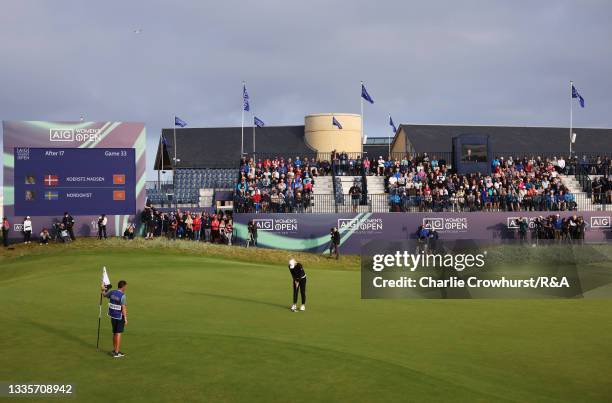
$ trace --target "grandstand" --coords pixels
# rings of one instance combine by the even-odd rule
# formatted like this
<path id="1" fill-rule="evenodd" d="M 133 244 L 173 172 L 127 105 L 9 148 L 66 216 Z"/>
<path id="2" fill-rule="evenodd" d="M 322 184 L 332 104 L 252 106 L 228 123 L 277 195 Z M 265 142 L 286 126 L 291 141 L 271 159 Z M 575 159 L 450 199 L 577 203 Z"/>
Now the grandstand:
<path id="1" fill-rule="evenodd" d="M 362 199 L 356 212 L 423 211 L 497 211 L 568 210 L 591 211 L 609 209 L 612 190 L 607 180 L 612 154 L 612 130 L 576 128 L 578 140 L 569 156 L 568 130 L 564 128 L 430 125 L 400 125 L 394 138 L 369 138 L 361 150 L 356 150 L 352 141 L 357 131 L 327 133 L 320 120 L 314 123 L 311 119 L 326 119 L 330 114 L 308 115 L 304 126 L 284 126 L 257 128 L 255 145 L 251 128 L 245 128 L 243 140 L 241 127 L 164 129 L 162 133 L 165 140 L 158 149 L 155 168 L 174 171 L 172 183 L 152 182 L 146 186 L 149 203 L 160 206 L 212 208 L 221 203 L 240 205 L 239 211 L 249 211 L 250 195 L 238 201 L 231 193 L 236 193 L 242 176 L 252 182 L 242 191 L 254 194 L 258 188 L 263 192 L 262 211 L 332 213 L 353 212 L 348 191 L 354 183 L 362 189 Z M 454 165 L 457 154 L 452 148 L 453 137 L 465 135 L 486 136 L 491 145 L 493 158 L 539 166 L 534 172 L 526 172 L 515 185 L 505 184 L 492 195 L 488 204 L 486 194 L 476 195 L 476 207 L 452 185 L 439 185 L 456 172 Z M 263 185 L 257 179 L 265 170 L 266 161 L 278 160 L 290 167 L 296 158 L 316 168 L 317 173 L 311 176 L 314 186 L 306 193 L 300 188 L 304 172 L 297 178 L 299 195 L 295 201 L 293 193 L 276 208 L 278 194 L 273 194 L 274 201 L 266 200 L 269 184 Z M 394 176 L 406 176 L 414 169 L 423 171 L 426 177 L 413 181 L 419 185 L 425 178 L 433 188 L 413 192 L 411 187 L 389 190 L 389 181 L 395 182 Z M 527 194 L 530 187 L 539 188 L 543 175 L 547 177 L 544 184 L 554 181 L 553 188 L 538 194 Z M 246 164 L 252 164 L 251 179 L 240 171 Z M 554 179 L 544 174 L 546 169 L 554 171 Z M 334 135 L 334 142 L 320 141 Z M 288 193 L 284 189 L 280 198 L 285 199 Z M 245 152 L 244 158 L 239 154 L 242 146 Z M 515 206 L 512 197 L 519 198 Z M 488 180 L 484 172 L 481 180 Z M 469 179 L 460 177 L 466 184 Z M 436 187 L 441 191 L 437 198 Z M 502 182 L 502 177 L 492 182 Z"/>

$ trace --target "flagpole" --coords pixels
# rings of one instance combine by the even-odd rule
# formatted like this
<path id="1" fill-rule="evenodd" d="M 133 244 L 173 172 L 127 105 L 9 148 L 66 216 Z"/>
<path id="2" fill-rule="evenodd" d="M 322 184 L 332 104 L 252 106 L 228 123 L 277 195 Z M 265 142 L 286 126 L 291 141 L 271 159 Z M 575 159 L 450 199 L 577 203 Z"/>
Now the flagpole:
<path id="1" fill-rule="evenodd" d="M 242 81 L 243 86 L 242 105 L 241 109 L 242 111 L 242 115 L 241 122 L 242 120 L 241 127 L 241 155 L 240 157 L 241 159 L 244 153 L 244 101 L 245 81 Z"/>
<path id="2" fill-rule="evenodd" d="M 255 162 L 256 155 L 255 157 L 256 149 L 256 127 L 254 119 L 254 112 L 253 115 L 253 159 Z"/>
<path id="3" fill-rule="evenodd" d="M 176 168 L 177 162 L 177 151 L 176 132 L 176 114 L 174 117 L 173 133 L 174 143 L 174 168 L 172 169 Z"/>
<path id="4" fill-rule="evenodd" d="M 360 96 L 361 119 L 361 131 L 360 148 L 362 156 L 363 158 L 363 148 L 364 128 L 364 115 L 363 117 L 364 112 L 363 101 L 363 97 L 361 94 L 361 92 L 363 88 L 363 81 L 361 81 Z"/>
<path id="5" fill-rule="evenodd" d="M 162 143 L 160 147 L 161 151 L 161 167 L 162 173 L 166 173 L 164 171 L 164 162 L 163 149 L 165 136 L 164 138 L 163 133 L 163 128 L 162 130 L 161 139 L 161 143 Z M 161 186 L 160 189 L 161 191 Z"/>
<path id="6" fill-rule="evenodd" d="M 162 131 L 160 135 L 160 153 L 161 165 L 158 170 L 158 189 L 161 190 L 161 177 L 160 173 L 163 169 L 163 128 Z"/>
<path id="7" fill-rule="evenodd" d="M 569 140 L 569 150 L 570 158 L 571 160 L 572 152 L 572 141 L 573 121 L 573 81 L 570 80 L 570 119 Z"/>
<path id="8" fill-rule="evenodd" d="M 391 160 L 391 136 L 389 136 L 388 147 L 388 160 Z M 389 112 L 389 122 L 391 122 L 391 115 Z"/>

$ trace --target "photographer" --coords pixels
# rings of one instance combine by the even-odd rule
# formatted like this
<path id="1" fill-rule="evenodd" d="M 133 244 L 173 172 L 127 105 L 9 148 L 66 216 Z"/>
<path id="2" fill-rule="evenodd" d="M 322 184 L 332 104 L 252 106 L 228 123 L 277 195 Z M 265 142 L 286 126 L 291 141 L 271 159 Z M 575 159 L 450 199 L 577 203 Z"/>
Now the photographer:
<path id="1" fill-rule="evenodd" d="M 72 241 L 76 240 L 73 229 L 75 222 L 74 218 L 67 212 L 65 212 L 62 221 L 62 223 L 67 231 Z"/>
<path id="2" fill-rule="evenodd" d="M 49 232 L 47 228 L 43 228 L 39 235 L 39 244 L 42 245 L 47 245 L 49 242 L 50 236 Z"/>
<path id="3" fill-rule="evenodd" d="M 69 234 L 69 233 L 66 229 L 63 224 L 60 223 L 59 226 L 59 233 L 58 235 L 60 240 L 64 243 L 69 243 L 73 240 L 72 239 Z"/>
<path id="4" fill-rule="evenodd" d="M 519 238 L 521 242 L 521 243 L 525 241 L 526 241 L 527 237 L 528 223 L 528 221 L 526 217 L 519 217 L 518 228 L 519 234 Z"/>
<path id="5" fill-rule="evenodd" d="M 125 231 L 124 232 L 123 236 L 125 240 L 133 240 L 134 238 L 134 224 L 129 224 Z"/>
<path id="6" fill-rule="evenodd" d="M 246 245 L 248 248 L 250 245 L 257 246 L 257 227 L 253 220 L 250 220 L 247 227 L 248 229 L 248 239 Z"/>
<path id="7" fill-rule="evenodd" d="M 330 253 L 330 257 L 335 254 L 336 259 L 339 259 L 340 234 L 337 228 L 333 227 L 330 231 L 330 247 L 329 249 Z"/>
<path id="8" fill-rule="evenodd" d="M 107 233 L 106 229 L 107 223 L 107 218 L 105 214 L 102 214 L 98 219 L 98 239 L 107 239 Z"/>

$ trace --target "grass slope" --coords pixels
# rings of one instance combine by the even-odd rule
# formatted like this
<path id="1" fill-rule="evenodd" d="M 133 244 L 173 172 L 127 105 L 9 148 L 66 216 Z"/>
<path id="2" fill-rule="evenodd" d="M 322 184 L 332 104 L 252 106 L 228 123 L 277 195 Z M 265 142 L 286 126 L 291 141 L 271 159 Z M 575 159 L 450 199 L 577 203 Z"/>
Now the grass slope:
<path id="1" fill-rule="evenodd" d="M 535 401 L 609 401 L 612 369 L 612 300 L 360 300 L 359 258 L 345 257 L 339 262 L 308 254 L 299 255 L 308 273 L 308 312 L 290 313 L 290 278 L 285 265 L 289 252 L 202 245 L 184 242 L 109 240 L 105 242 L 81 240 L 72 245 L 24 246 L 0 253 L 0 320 L 2 324 L 0 382 L 68 382 L 76 384 L 76 400 L 90 402 L 107 401 L 113 396 L 121 396 L 120 401 L 164 402 L 206 401 L 295 402 L 334 401 L 350 402 L 395 401 Z M 126 278 L 130 322 L 124 337 L 125 358 L 118 360 L 95 350 L 99 273 L 101 265 L 107 265 L 113 283 Z M 103 317 L 102 342 L 105 351 L 111 350 L 109 320 Z"/>

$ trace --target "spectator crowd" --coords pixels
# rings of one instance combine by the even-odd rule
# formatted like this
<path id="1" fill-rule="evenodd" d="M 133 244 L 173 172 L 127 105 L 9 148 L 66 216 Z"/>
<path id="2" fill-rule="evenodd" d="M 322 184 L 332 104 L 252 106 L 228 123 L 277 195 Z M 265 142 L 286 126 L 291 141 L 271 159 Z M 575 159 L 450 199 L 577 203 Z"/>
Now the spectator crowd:
<path id="1" fill-rule="evenodd" d="M 150 207 L 146 207 L 141 214 L 141 222 L 144 228 L 144 233 L 145 239 L 153 239 L 159 237 L 163 237 L 173 240 L 181 239 L 195 241 L 225 244 L 231 245 L 234 239 L 233 222 L 231 211 L 224 212 L 210 213 L 206 212 L 202 213 L 177 210 L 172 212 L 163 212 Z M 133 239 L 135 228 L 132 226 L 128 226 L 123 235 L 125 239 Z"/>
<path id="2" fill-rule="evenodd" d="M 245 158 L 240 161 L 240 176 L 234 192 L 234 210 L 238 212 L 302 212 L 309 208 L 311 204 L 313 190 L 317 176 L 327 175 L 331 174 L 331 164 L 327 161 L 296 157 L 294 158 L 268 158 L 255 160 Z"/>
<path id="3" fill-rule="evenodd" d="M 532 239 L 539 240 L 572 241 L 578 240 L 583 241 L 584 239 L 586 224 L 583 217 L 575 214 L 570 217 L 561 217 L 559 213 L 545 216 L 540 216 L 530 221 L 525 217 L 519 217 L 516 224 L 520 240 L 526 240 L 529 229 L 532 233 Z"/>
<path id="4" fill-rule="evenodd" d="M 475 173 L 461 175 L 450 171 L 445 161 L 426 154 L 418 157 L 406 157 L 399 160 L 384 161 L 385 188 L 389 195 L 390 210 L 395 212 L 404 211 L 555 211 L 576 210 L 576 203 L 574 197 L 557 175 L 567 172 L 568 167 L 564 158 L 555 158 L 551 159 L 538 157 L 525 158 L 501 157 L 492 160 L 491 174 Z"/>

